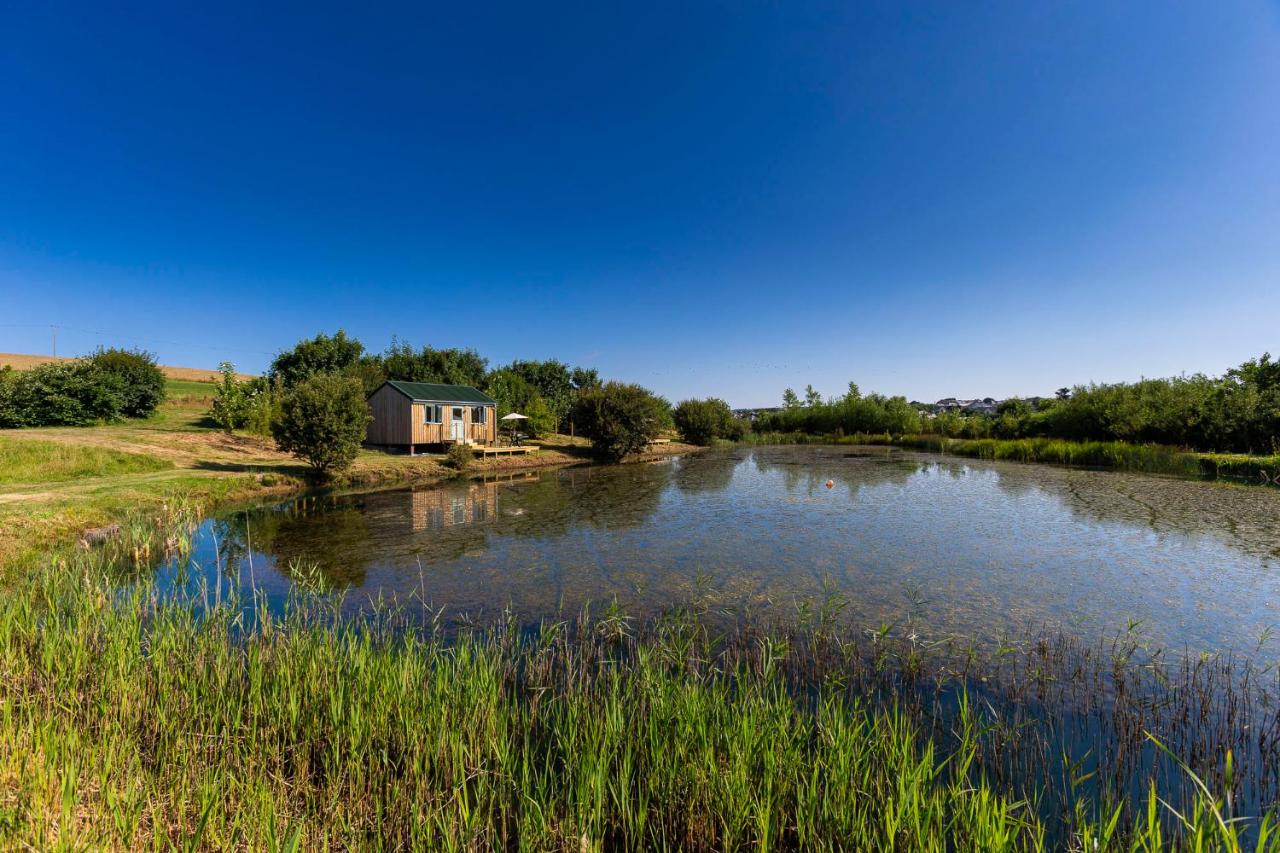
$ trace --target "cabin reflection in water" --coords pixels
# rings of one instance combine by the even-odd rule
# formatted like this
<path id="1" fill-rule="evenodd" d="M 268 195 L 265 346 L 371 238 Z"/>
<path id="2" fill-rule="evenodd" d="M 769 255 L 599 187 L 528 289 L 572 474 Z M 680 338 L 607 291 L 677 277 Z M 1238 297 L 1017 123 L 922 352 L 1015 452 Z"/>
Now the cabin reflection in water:
<path id="1" fill-rule="evenodd" d="M 504 478 L 471 483 L 466 486 L 434 490 L 415 491 L 411 494 L 410 513 L 413 532 L 420 532 L 446 529 L 453 527 L 488 523 L 498 518 L 498 490 L 501 485 L 516 482 L 525 482 L 537 479 L 536 473 L 522 473 L 517 475 Z"/>

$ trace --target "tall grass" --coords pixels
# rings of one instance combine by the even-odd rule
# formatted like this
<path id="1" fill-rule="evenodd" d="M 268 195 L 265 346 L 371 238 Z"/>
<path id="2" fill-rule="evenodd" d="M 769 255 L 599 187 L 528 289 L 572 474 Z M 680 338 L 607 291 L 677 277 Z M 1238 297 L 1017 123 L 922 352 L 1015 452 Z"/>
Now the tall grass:
<path id="1" fill-rule="evenodd" d="M 868 434 L 819 436 L 802 433 L 765 433 L 749 433 L 742 443 L 751 445 L 824 444 L 858 444 L 895 446 L 966 457 L 1103 468 L 1178 476 L 1235 479 L 1280 486 L 1280 456 L 1265 456 L 1195 452 L 1162 445 L 1129 443 L 1120 441 L 1076 441 L 1048 438 L 1002 439 L 960 439 L 931 434 Z"/>
<path id="2" fill-rule="evenodd" d="M 714 637 L 693 608 L 641 625 L 614 609 L 525 631 L 513 618 L 448 638 L 431 627 L 407 629 L 408 610 L 388 608 L 351 623 L 327 595 L 299 597 L 282 616 L 206 588 L 187 598 L 165 599 L 145 581 L 121 593 L 112 589 L 127 560 L 105 565 L 83 555 L 40 574 L 0 602 L 0 846 L 42 849 L 644 849 L 1037 850 L 1052 846 L 1086 849 L 1240 849 L 1242 837 L 1275 851 L 1274 820 L 1245 807 L 1274 794 L 1276 713 L 1253 710 L 1261 673 L 1221 659 L 1163 664 L 1130 637 L 1091 649 L 1058 638 L 982 652 L 927 643 L 884 627 L 864 637 L 839 625 L 839 603 L 829 600 L 791 626 L 743 627 Z M 183 538 L 139 527 L 112 554 L 184 548 Z"/>
<path id="3" fill-rule="evenodd" d="M 83 477 L 110 476 L 173 469 L 173 463 L 150 455 L 107 449 L 86 445 L 21 438 L 0 438 L 0 484 L 59 482 Z"/>

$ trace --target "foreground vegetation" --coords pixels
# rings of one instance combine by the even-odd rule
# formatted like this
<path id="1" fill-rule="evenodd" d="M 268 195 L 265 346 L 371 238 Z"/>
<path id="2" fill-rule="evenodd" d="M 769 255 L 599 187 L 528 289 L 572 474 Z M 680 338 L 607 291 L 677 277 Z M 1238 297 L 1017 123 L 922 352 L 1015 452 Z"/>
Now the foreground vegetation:
<path id="1" fill-rule="evenodd" d="M 177 504 L 163 525 L 131 524 L 129 537 L 31 575 L 0 604 L 0 846 L 42 849 L 244 848 L 259 849 L 837 849 L 964 850 L 1113 849 L 1280 849 L 1272 830 L 1276 761 L 1275 675 L 1229 659 L 1168 660 L 1129 634 L 1093 647 L 1049 635 L 988 650 L 881 629 L 865 636 L 840 623 L 841 601 L 832 598 L 802 611 L 795 626 L 709 629 L 708 610 L 698 604 L 640 625 L 613 610 L 524 632 L 514 618 L 483 630 L 444 634 L 426 606 L 412 602 L 344 622 L 337 599 L 319 592 L 296 598 L 283 614 L 227 596 L 220 583 L 167 599 L 145 579 L 119 594 L 112 590 L 163 550 L 180 556 L 188 550 Z"/>

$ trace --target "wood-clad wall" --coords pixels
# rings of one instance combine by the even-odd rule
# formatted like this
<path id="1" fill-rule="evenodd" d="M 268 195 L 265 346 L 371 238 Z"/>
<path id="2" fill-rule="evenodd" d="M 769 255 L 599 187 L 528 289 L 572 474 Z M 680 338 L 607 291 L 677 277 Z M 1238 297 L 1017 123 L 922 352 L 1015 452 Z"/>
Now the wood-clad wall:
<path id="1" fill-rule="evenodd" d="M 413 402 L 403 394 L 388 385 L 384 385 L 370 396 L 368 403 L 372 419 L 367 427 L 366 436 L 367 443 L 377 445 L 408 445 L 413 439 L 410 429 L 410 412 Z"/>
<path id="2" fill-rule="evenodd" d="M 372 419 L 367 429 L 366 442 L 375 445 L 420 445 L 441 444 L 451 439 L 453 404 L 440 404 L 443 409 L 443 424 L 426 424 L 426 404 L 413 401 L 390 386 L 384 385 L 370 396 L 368 402 Z M 472 422 L 472 404 L 463 404 L 464 436 L 474 442 L 493 444 L 497 437 L 496 408 L 486 404 L 486 421 L 482 424 Z"/>

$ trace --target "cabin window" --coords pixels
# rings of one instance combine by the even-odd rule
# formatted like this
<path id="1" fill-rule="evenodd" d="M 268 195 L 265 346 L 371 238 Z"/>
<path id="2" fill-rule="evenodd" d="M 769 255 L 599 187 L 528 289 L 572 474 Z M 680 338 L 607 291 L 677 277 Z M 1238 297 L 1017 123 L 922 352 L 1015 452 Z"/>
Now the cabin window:
<path id="1" fill-rule="evenodd" d="M 425 417 L 425 423 L 430 424 L 438 424 L 442 422 L 442 406 L 431 404 L 424 405 Z"/>
<path id="2" fill-rule="evenodd" d="M 479 406 L 481 407 L 473 407 L 471 419 L 474 424 L 485 424 L 485 407 Z"/>

